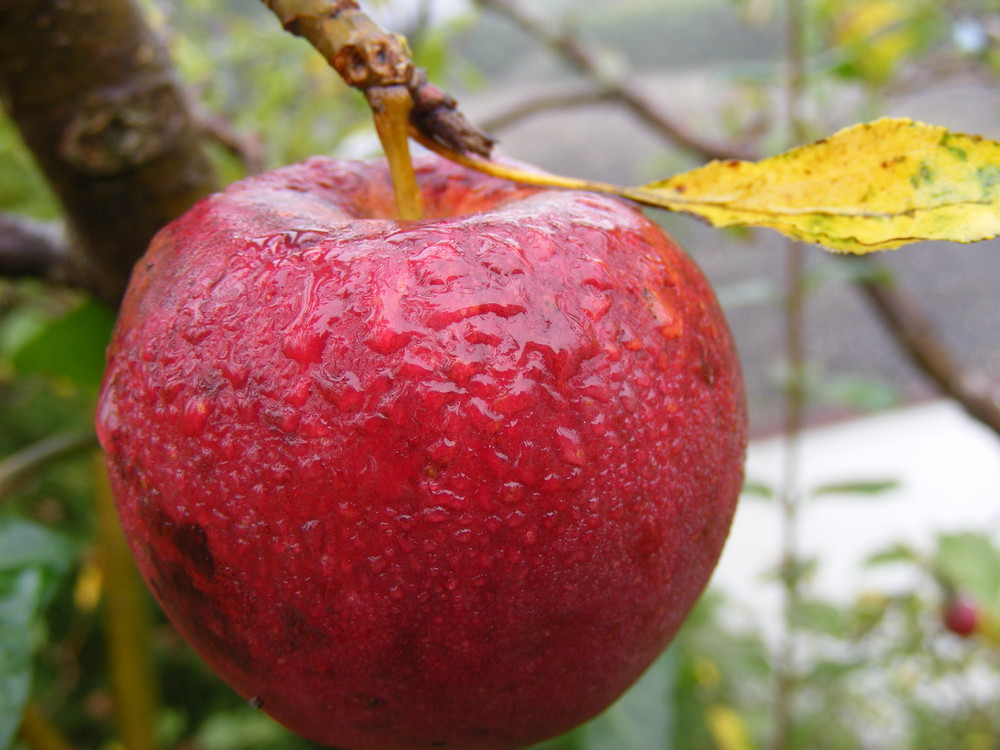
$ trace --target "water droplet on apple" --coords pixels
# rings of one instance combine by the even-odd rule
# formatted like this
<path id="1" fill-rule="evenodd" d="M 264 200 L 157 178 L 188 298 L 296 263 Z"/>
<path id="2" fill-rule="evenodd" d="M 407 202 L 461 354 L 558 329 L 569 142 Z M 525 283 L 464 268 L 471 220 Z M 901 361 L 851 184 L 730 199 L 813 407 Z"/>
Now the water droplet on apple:
<path id="1" fill-rule="evenodd" d="M 185 405 L 180 422 L 180 427 L 183 434 L 190 436 L 195 436 L 201 434 L 204 429 L 207 420 L 212 411 L 212 407 L 210 403 L 200 398 L 193 398 Z"/>
<path id="2" fill-rule="evenodd" d="M 555 442 L 558 453 L 561 459 L 567 463 L 577 466 L 586 466 L 587 458 L 582 439 L 578 431 L 565 427 L 558 427 L 555 432 Z"/>
<path id="3" fill-rule="evenodd" d="M 436 524 L 441 523 L 448 519 L 449 515 L 448 511 L 443 507 L 435 506 L 433 507 L 425 508 L 421 513 L 421 517 L 430 522 Z"/>
<path id="4" fill-rule="evenodd" d="M 313 377 L 318 386 L 323 397 L 340 411 L 346 413 L 357 411 L 363 405 L 364 397 L 359 376 L 351 371 L 346 370 L 336 373 L 334 377 L 328 377 L 327 371 L 313 372 Z"/>
<path id="5" fill-rule="evenodd" d="M 282 354 L 304 366 L 320 362 L 322 359 L 326 340 L 329 335 L 329 330 L 296 330 L 285 336 L 282 342 Z"/>
<path id="6" fill-rule="evenodd" d="M 513 529 L 520 527 L 526 522 L 527 516 L 523 512 L 518 510 L 510 514 L 507 518 L 507 526 Z"/>
<path id="7" fill-rule="evenodd" d="M 508 505 L 514 505 L 523 501 L 525 497 L 525 488 L 522 483 L 515 481 L 504 482 L 501 488 L 497 498 L 502 503 Z"/>
<path id="8" fill-rule="evenodd" d="M 311 392 L 312 382 L 308 379 L 303 378 L 293 385 L 284 396 L 284 401 L 294 407 L 301 407 L 305 405 Z"/>

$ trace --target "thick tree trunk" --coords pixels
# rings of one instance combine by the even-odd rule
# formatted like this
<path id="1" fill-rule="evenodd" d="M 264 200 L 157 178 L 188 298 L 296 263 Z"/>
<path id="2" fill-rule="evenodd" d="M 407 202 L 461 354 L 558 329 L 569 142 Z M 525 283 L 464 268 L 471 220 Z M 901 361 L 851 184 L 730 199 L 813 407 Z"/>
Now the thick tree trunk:
<path id="1" fill-rule="evenodd" d="M 119 300 L 131 268 L 158 229 L 216 186 L 215 176 L 166 53 L 132 0 L 0 0 L 0 98 L 63 204 L 73 241 L 72 277 L 111 303 Z"/>

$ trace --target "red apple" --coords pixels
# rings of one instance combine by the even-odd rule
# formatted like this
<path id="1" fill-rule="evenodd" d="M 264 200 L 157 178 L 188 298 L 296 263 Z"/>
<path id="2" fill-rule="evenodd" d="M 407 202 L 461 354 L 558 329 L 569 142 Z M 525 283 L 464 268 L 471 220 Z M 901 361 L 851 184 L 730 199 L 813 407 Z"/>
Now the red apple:
<path id="1" fill-rule="evenodd" d="M 123 525 L 141 572 L 176 627 L 224 680 L 276 719 L 311 740 L 354 750 L 396 750 L 437 747 L 482 750 L 519 747 L 562 732 L 600 712 L 634 682 L 674 635 L 711 575 L 728 530 L 741 483 L 745 436 L 743 386 L 731 338 L 709 285 L 686 255 L 635 207 L 600 195 L 522 188 L 427 157 L 416 164 L 428 219 L 407 224 L 392 220 L 390 182 L 385 165 L 315 159 L 241 182 L 203 201 L 160 233 L 135 271 L 110 350 L 97 420 Z"/>

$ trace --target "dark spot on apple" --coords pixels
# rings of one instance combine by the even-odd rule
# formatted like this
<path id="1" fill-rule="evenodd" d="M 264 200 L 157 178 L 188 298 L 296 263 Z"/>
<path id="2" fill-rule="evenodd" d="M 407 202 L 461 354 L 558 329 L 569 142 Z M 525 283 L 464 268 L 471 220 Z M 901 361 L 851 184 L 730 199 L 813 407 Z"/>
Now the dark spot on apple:
<path id="1" fill-rule="evenodd" d="M 215 569 L 214 558 L 209 548 L 205 531 L 199 524 L 183 524 L 178 527 L 174 535 L 174 542 L 179 551 L 189 559 L 197 571 L 208 578 L 214 577 Z"/>
<path id="2" fill-rule="evenodd" d="M 378 708 L 384 706 L 384 701 L 380 699 L 375 697 L 370 697 L 366 702 L 369 707 L 374 708 Z"/>
<path id="3" fill-rule="evenodd" d="M 251 662 L 254 657 L 244 645 L 244 640 L 236 636 L 230 623 L 213 602 L 193 581 L 189 570 L 183 563 L 155 556 L 151 560 L 156 571 L 149 582 L 170 617 L 179 616 L 183 619 L 197 619 L 206 625 L 200 635 L 202 645 L 214 654 L 221 655 L 230 664 L 243 664 Z"/>
<path id="4" fill-rule="evenodd" d="M 442 747 L 446 745 L 446 741 L 442 740 L 443 741 L 437 741 L 430 743 L 431 748 L 432 747 Z"/>
<path id="5" fill-rule="evenodd" d="M 708 387 L 714 386 L 715 376 L 715 370 L 711 362 L 707 359 L 702 359 L 698 374 Z"/>
<path id="6" fill-rule="evenodd" d="M 330 637 L 328 632 L 310 621 L 306 615 L 298 609 L 289 607 L 281 610 L 281 617 L 285 627 L 289 641 L 297 644 L 300 648 L 310 644 L 322 645 L 328 642 Z"/>
<path id="7" fill-rule="evenodd" d="M 257 709 L 262 708 L 265 704 L 263 699 L 258 696 L 254 696 L 249 699 L 248 703 L 252 708 Z"/>

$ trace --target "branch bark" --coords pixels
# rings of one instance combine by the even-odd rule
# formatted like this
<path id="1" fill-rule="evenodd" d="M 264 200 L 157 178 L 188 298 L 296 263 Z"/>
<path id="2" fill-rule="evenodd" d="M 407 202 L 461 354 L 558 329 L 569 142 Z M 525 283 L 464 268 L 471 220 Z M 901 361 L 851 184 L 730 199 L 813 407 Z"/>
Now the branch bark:
<path id="1" fill-rule="evenodd" d="M 71 275 L 101 298 L 114 304 L 121 297 L 132 266 L 157 230 L 218 185 L 166 53 L 145 22 L 133 0 L 0 0 L 0 98 L 64 207 L 71 236 Z"/>
<path id="2" fill-rule="evenodd" d="M 10 277 L 32 277 L 48 279 L 52 281 L 74 283 L 70 249 L 65 237 L 64 229 L 53 223 L 44 223 L 10 215 L 0 214 L 0 275 Z"/>

